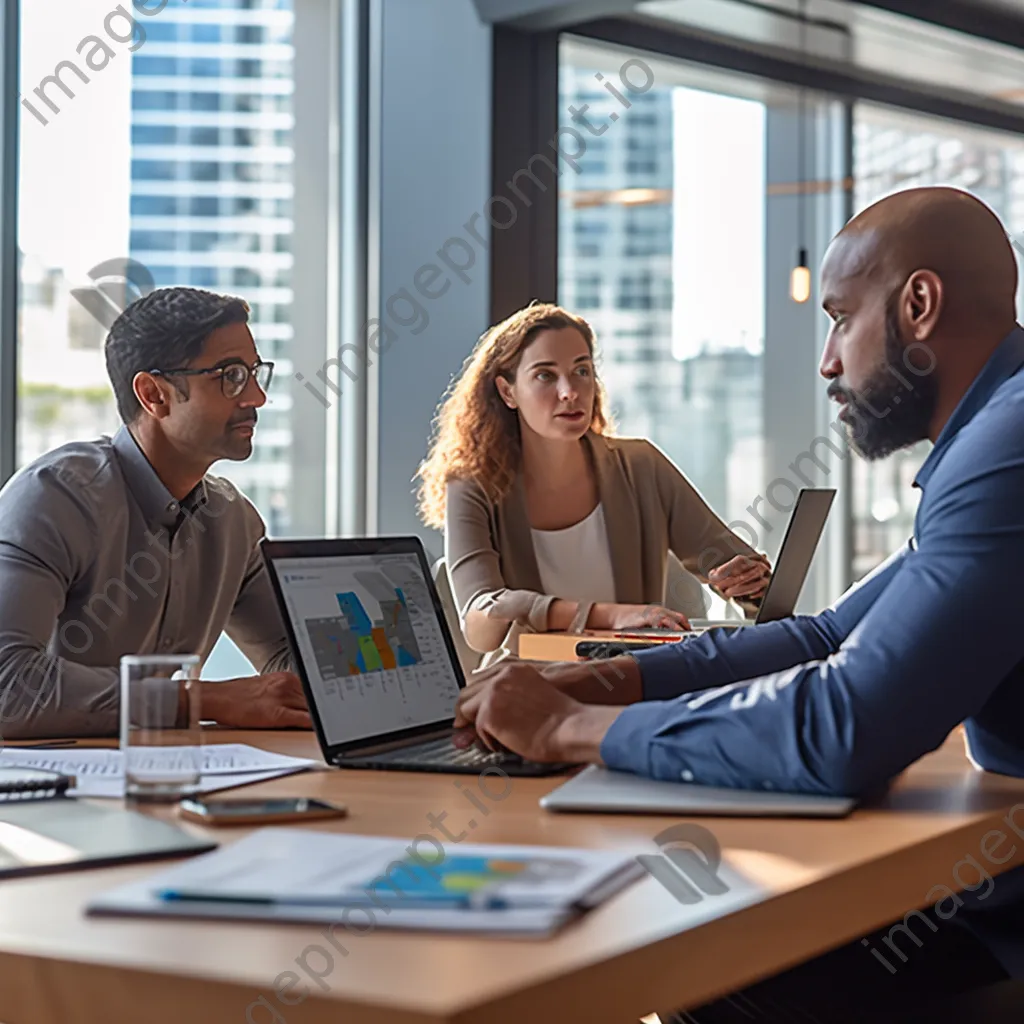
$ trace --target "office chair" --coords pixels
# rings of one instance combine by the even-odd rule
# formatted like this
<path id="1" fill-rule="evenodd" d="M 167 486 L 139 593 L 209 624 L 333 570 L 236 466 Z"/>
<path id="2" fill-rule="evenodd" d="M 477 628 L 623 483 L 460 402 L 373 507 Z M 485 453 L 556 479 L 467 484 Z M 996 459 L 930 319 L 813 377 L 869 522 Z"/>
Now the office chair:
<path id="1" fill-rule="evenodd" d="M 669 550 L 666 562 L 666 578 L 663 602 L 665 607 L 683 614 L 692 619 L 712 618 L 709 612 L 716 597 L 685 569 L 677 557 Z"/>
<path id="2" fill-rule="evenodd" d="M 483 657 L 468 645 L 463 634 L 451 587 L 445 559 L 441 556 L 432 567 L 432 574 L 449 629 L 452 634 L 458 658 L 464 673 L 467 677 L 478 668 Z"/>

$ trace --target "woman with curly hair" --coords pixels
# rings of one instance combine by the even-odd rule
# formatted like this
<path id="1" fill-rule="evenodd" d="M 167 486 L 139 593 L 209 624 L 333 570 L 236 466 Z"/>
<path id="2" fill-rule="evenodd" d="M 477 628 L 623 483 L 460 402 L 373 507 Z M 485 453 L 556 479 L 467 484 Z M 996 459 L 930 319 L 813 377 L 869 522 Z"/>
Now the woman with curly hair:
<path id="1" fill-rule="evenodd" d="M 524 631 L 639 628 L 643 627 L 690 628 L 686 613 L 664 607 L 667 555 L 671 550 L 693 576 L 712 585 L 724 597 L 740 600 L 748 614 L 754 611 L 771 575 L 768 561 L 726 527 L 672 462 L 649 440 L 612 436 L 604 392 L 595 370 L 594 334 L 587 321 L 553 304 L 532 304 L 484 333 L 441 405 L 429 455 L 420 468 L 420 515 L 428 525 L 444 530 L 447 567 L 466 641 L 477 652 L 517 651 L 517 638 Z M 691 616 L 704 613 L 698 600 L 687 611 Z"/>

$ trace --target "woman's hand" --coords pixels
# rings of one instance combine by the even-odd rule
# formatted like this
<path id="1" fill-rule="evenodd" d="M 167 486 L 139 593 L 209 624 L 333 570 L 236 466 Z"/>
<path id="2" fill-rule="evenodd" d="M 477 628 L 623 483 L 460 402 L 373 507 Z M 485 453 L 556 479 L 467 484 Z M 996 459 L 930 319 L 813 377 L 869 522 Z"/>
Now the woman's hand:
<path id="1" fill-rule="evenodd" d="M 634 628 L 654 628 L 681 631 L 689 631 L 691 627 L 687 617 L 681 613 L 656 605 L 642 605 L 612 604 L 607 606 L 607 626 L 602 627 L 615 630 Z"/>
<path id="2" fill-rule="evenodd" d="M 755 557 L 737 556 L 708 574 L 709 583 L 724 597 L 728 599 L 759 597 L 764 594 L 771 579 L 771 567 L 767 558 L 761 554 Z"/>

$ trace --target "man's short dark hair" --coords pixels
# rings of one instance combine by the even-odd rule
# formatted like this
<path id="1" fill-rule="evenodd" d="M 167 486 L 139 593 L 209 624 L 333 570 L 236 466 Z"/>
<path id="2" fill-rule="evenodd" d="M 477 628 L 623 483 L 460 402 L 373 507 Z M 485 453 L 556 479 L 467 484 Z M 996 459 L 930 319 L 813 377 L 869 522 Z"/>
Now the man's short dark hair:
<path id="1" fill-rule="evenodd" d="M 133 302 L 120 314 L 111 327 L 105 342 L 106 365 L 121 419 L 127 424 L 135 420 L 142 409 L 133 391 L 133 381 L 137 373 L 157 369 L 164 370 L 188 367 L 200 353 L 209 335 L 216 329 L 230 324 L 248 322 L 249 306 L 243 299 L 199 289 L 183 287 L 169 287 L 155 290 Z"/>

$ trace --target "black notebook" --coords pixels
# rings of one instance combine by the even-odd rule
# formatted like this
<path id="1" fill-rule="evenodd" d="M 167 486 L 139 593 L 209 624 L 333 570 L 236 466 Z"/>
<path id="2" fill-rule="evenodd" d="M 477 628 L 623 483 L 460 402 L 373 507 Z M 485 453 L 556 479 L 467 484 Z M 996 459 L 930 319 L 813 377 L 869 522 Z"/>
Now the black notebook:
<path id="1" fill-rule="evenodd" d="M 55 772 L 28 768 L 0 766 L 0 803 L 51 798 L 63 795 L 75 782 L 74 778 Z"/>

